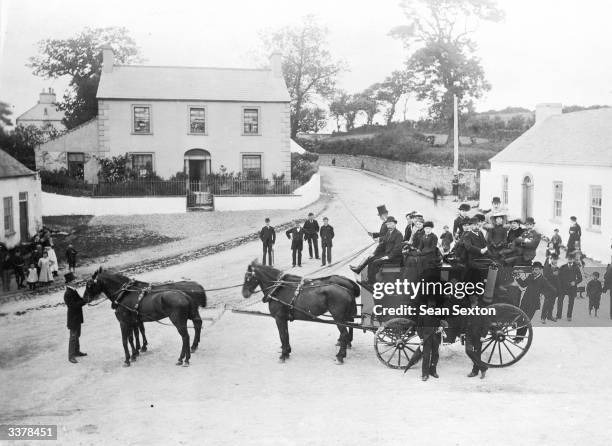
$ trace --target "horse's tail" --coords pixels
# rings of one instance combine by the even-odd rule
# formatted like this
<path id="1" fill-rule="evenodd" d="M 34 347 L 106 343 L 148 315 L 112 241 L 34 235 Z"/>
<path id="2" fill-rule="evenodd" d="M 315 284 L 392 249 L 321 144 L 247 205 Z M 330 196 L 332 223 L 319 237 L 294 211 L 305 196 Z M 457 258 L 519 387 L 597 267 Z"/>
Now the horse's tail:
<path id="1" fill-rule="evenodd" d="M 201 290 L 203 291 L 196 293 L 198 294 L 198 298 L 199 306 L 204 308 L 207 304 L 207 298 L 206 293 L 204 289 Z"/>

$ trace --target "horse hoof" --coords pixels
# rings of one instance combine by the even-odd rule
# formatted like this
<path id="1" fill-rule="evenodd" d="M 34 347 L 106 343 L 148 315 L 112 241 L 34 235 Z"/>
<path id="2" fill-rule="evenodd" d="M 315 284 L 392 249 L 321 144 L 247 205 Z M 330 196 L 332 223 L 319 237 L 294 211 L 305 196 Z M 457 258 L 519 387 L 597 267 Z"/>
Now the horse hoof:
<path id="1" fill-rule="evenodd" d="M 183 365 L 183 361 L 179 361 L 181 360 L 177 361 L 176 365 L 178 366 L 182 366 Z"/>
<path id="2" fill-rule="evenodd" d="M 278 362 L 282 364 L 283 363 L 285 363 L 286 359 L 284 356 L 280 356 L 278 360 Z"/>
<path id="3" fill-rule="evenodd" d="M 123 367 L 130 367 L 131 363 L 130 365 L 130 362 L 124 362 Z"/>
<path id="4" fill-rule="evenodd" d="M 185 364 L 184 362 L 183 367 L 189 367 L 190 365 L 191 364 L 187 361 L 185 361 Z"/>
<path id="5" fill-rule="evenodd" d="M 138 359 L 138 355 L 132 355 L 131 360 L 133 362 L 137 360 Z"/>
<path id="6" fill-rule="evenodd" d="M 336 358 L 335 364 L 336 363 L 338 365 L 343 365 L 344 363 L 344 362 L 343 358 Z"/>
<path id="7" fill-rule="evenodd" d="M 196 351 L 198 347 L 196 346 L 192 346 L 191 349 L 191 353 L 197 352 Z"/>
<path id="8" fill-rule="evenodd" d="M 147 347 L 145 346 L 144 346 L 139 350 L 144 353 L 145 352 L 147 351 Z"/>

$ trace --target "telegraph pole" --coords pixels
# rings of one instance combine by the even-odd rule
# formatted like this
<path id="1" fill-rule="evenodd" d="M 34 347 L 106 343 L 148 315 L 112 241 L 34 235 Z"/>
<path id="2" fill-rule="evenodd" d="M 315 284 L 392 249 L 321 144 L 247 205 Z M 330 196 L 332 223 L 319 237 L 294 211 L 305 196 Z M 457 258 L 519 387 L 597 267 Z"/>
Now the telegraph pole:
<path id="1" fill-rule="evenodd" d="M 454 161 L 453 166 L 455 175 L 458 175 L 459 171 L 459 146 L 458 123 L 458 102 L 456 94 L 453 94 L 454 106 L 454 124 L 453 122 L 454 128 Z"/>

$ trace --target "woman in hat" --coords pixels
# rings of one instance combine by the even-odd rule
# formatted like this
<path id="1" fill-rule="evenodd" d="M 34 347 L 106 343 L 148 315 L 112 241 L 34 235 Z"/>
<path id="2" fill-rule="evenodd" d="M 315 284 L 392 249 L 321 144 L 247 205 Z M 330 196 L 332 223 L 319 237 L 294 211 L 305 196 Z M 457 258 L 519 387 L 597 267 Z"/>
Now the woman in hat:
<path id="1" fill-rule="evenodd" d="M 463 226 L 464 222 L 468 221 L 469 217 L 467 215 L 471 208 L 469 204 L 463 203 L 458 207 L 459 215 L 454 221 L 453 228 L 453 232 L 455 239 L 459 239 L 463 233 Z"/>
<path id="2" fill-rule="evenodd" d="M 425 221 L 423 225 L 424 234 L 420 237 L 417 249 L 422 257 L 424 269 L 436 268 L 439 262 L 438 249 L 438 238 L 433 232 L 434 225 L 432 221 Z"/>

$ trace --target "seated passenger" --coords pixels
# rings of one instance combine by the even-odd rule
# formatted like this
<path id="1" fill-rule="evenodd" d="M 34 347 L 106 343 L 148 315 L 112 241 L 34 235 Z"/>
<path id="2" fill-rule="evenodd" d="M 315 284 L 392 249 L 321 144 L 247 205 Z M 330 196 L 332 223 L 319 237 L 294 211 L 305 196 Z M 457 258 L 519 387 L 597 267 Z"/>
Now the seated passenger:
<path id="1" fill-rule="evenodd" d="M 503 251 L 507 254 L 502 259 L 507 265 L 529 265 L 536 255 L 536 251 L 541 239 L 541 235 L 534 229 L 535 223 L 534 219 L 532 217 L 528 217 L 525 222 L 525 229 L 519 237 L 515 238 L 508 253 L 508 249 Z"/>
<path id="2" fill-rule="evenodd" d="M 494 224 L 488 231 L 487 238 L 487 243 L 491 257 L 496 258 L 500 258 L 500 253 L 506 246 L 507 235 L 508 231 L 504 224 L 504 220 L 505 214 L 501 213 L 492 216 Z"/>

